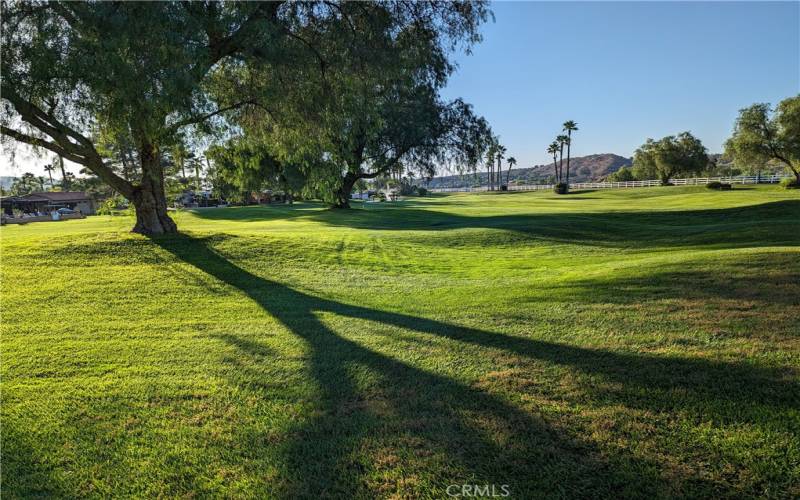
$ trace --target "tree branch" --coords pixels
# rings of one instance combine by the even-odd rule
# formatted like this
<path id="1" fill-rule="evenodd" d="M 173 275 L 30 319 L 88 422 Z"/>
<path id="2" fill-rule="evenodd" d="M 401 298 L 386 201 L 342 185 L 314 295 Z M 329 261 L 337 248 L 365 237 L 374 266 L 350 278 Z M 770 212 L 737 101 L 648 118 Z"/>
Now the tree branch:
<path id="1" fill-rule="evenodd" d="M 231 110 L 236 109 L 248 104 L 253 105 L 258 105 L 254 100 L 245 100 L 231 105 L 220 108 L 212 112 L 197 116 L 187 118 L 169 126 L 167 129 L 168 132 L 175 132 L 179 129 L 185 126 L 202 122 L 212 117 Z"/>
<path id="2" fill-rule="evenodd" d="M 8 127 L 0 125 L 0 133 L 20 142 L 36 147 L 42 147 L 51 151 L 69 160 L 82 165 L 86 165 L 86 159 L 83 157 L 69 152 L 59 146 L 55 143 L 39 138 L 28 135 L 12 129 Z"/>
<path id="3" fill-rule="evenodd" d="M 47 114 L 32 103 L 22 98 L 5 85 L 0 84 L 0 91 L 3 95 L 3 99 L 8 100 L 23 120 L 52 139 L 51 141 L 25 134 L 5 126 L 0 127 L 0 132 L 20 142 L 34 146 L 43 147 L 69 160 L 87 167 L 95 173 L 109 185 L 127 197 L 133 193 L 134 187 L 131 183 L 116 174 L 103 161 L 90 140 L 56 119 L 52 114 Z M 78 143 L 73 142 L 70 137 L 78 141 Z"/>

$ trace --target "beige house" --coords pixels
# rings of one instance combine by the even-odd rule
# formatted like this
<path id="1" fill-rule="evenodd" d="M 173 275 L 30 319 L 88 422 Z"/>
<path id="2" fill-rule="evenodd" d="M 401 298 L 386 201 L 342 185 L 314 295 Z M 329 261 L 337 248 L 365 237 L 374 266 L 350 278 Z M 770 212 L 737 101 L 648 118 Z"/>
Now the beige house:
<path id="1" fill-rule="evenodd" d="M 95 212 L 95 204 L 93 199 L 85 192 L 57 192 L 36 192 L 26 196 L 37 200 L 44 200 L 45 211 L 49 211 L 63 207 L 69 208 L 80 212 L 85 215 L 93 215 Z"/>

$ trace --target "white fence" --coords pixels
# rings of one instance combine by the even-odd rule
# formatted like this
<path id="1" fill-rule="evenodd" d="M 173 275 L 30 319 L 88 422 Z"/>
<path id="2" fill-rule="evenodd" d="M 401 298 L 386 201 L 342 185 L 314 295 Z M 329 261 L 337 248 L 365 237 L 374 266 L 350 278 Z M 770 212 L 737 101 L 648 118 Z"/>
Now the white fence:
<path id="1" fill-rule="evenodd" d="M 711 182 L 718 182 L 732 184 L 753 184 L 766 183 L 771 184 L 780 182 L 787 175 L 765 175 L 761 176 L 708 177 L 696 178 L 671 179 L 672 185 L 705 185 Z M 598 189 L 621 188 L 631 188 L 661 186 L 661 180 L 644 180 L 642 181 L 607 182 L 570 183 L 570 189 Z M 512 185 L 508 186 L 508 191 L 522 191 L 553 190 L 554 184 L 532 184 L 530 185 Z M 479 186 L 477 187 L 439 188 L 431 188 L 431 192 L 443 193 L 450 192 L 479 192 L 488 191 L 488 186 Z"/>

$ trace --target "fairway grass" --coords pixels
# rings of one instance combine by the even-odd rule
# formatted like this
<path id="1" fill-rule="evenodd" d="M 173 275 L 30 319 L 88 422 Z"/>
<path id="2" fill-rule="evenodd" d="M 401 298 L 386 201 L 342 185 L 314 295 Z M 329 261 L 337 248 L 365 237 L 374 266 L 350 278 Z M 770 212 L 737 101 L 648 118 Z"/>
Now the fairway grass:
<path id="1" fill-rule="evenodd" d="M 112 497 L 447 498 L 448 485 L 506 486 L 512 497 L 798 497 L 800 486 L 800 194 L 772 186 L 738 187 L 729 193 L 678 187 L 583 192 L 560 197 L 549 193 L 440 195 L 335 212 L 307 202 L 288 207 L 241 207 L 176 213 L 181 236 L 148 239 L 128 232 L 134 220 L 110 216 L 2 228 L 2 488 L 3 497 Z"/>

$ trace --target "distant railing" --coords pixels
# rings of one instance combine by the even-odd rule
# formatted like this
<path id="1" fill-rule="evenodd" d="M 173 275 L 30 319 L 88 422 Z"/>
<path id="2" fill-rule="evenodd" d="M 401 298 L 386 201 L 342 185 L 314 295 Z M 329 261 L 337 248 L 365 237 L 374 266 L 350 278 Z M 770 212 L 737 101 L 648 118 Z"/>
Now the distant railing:
<path id="1" fill-rule="evenodd" d="M 713 182 L 718 182 L 730 184 L 774 184 L 789 176 L 785 175 L 762 175 L 756 176 L 710 177 L 670 179 L 671 184 L 678 186 L 689 185 L 703 185 Z M 631 188 L 661 186 L 661 180 L 643 180 L 641 181 L 605 182 L 570 183 L 570 189 L 599 189 L 622 188 Z M 481 192 L 488 191 L 488 186 L 480 186 L 476 187 L 430 188 L 430 192 L 440 193 L 453 192 Z M 508 191 L 524 191 L 553 190 L 554 184 L 530 184 L 528 185 L 508 185 Z"/>

